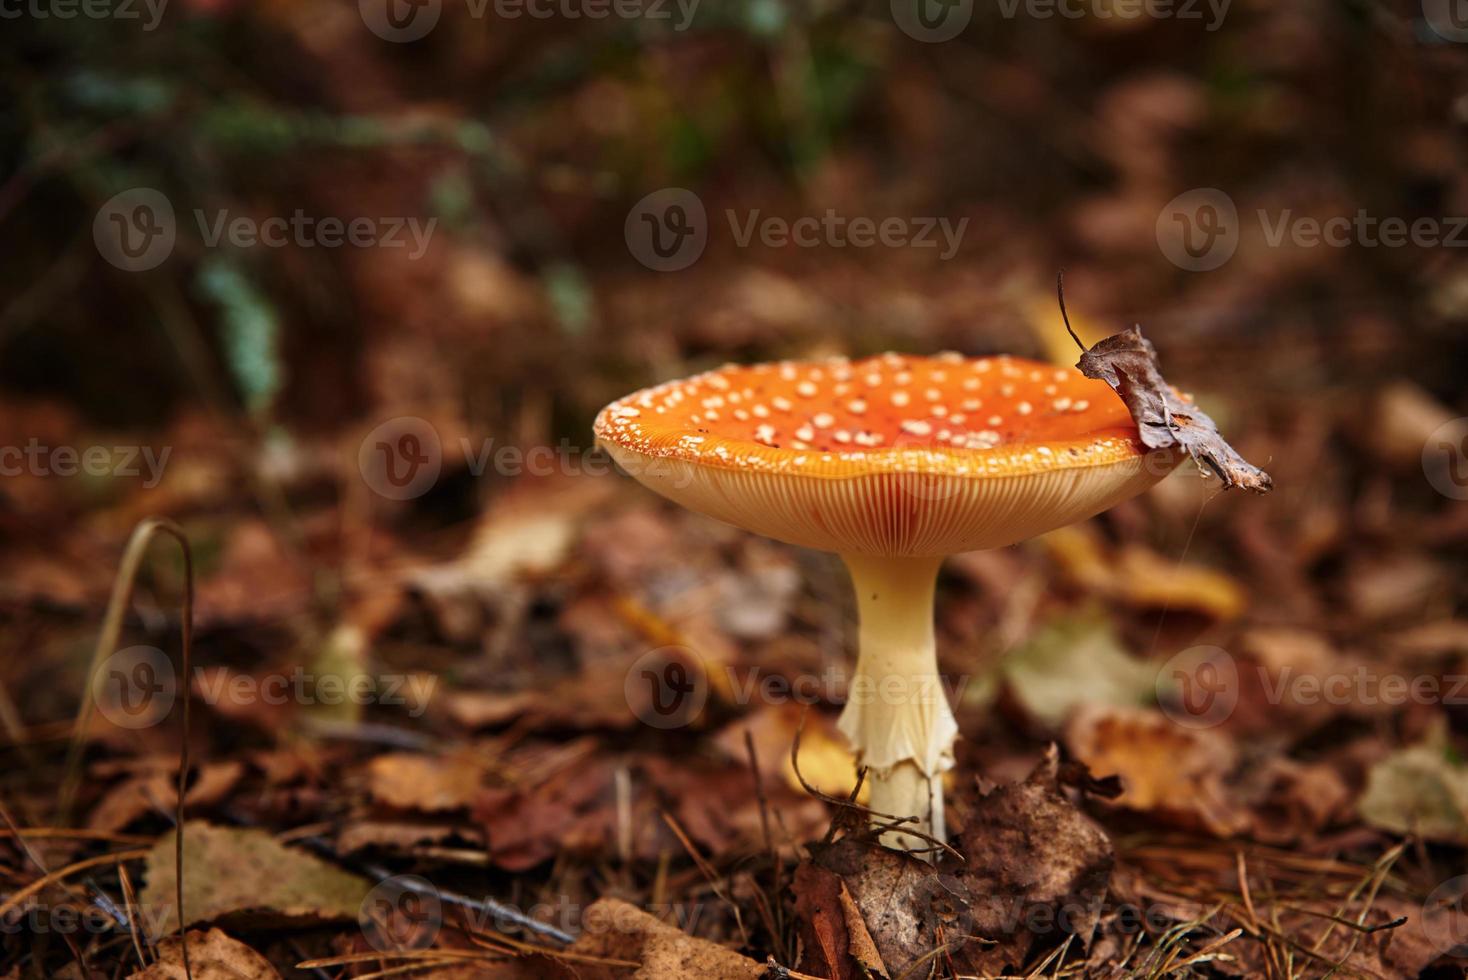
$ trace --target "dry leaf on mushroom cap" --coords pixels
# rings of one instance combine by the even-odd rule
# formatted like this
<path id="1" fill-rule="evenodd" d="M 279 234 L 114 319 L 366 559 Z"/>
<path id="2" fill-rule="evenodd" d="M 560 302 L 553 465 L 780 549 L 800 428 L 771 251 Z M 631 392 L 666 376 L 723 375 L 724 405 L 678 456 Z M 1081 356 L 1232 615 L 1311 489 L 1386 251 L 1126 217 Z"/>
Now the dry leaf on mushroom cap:
<path id="1" fill-rule="evenodd" d="M 1199 466 L 1219 478 L 1224 488 L 1240 487 L 1264 494 L 1273 488 L 1269 474 L 1247 462 L 1224 440 L 1210 417 L 1166 382 L 1160 371 L 1156 350 L 1136 325 L 1127 330 L 1106 338 L 1083 351 L 1077 366 L 1086 377 L 1104 381 L 1122 398 L 1137 426 L 1142 443 L 1150 449 L 1161 450 L 1179 447 L 1185 450 Z M 1065 314 L 1063 294 L 1060 313 Z"/>

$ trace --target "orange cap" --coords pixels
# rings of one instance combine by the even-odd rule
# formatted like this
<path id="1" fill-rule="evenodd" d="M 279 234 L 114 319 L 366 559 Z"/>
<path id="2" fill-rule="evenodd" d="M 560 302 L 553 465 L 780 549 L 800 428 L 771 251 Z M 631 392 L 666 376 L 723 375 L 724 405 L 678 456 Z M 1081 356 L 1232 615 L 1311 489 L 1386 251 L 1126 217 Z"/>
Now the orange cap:
<path id="1" fill-rule="evenodd" d="M 1179 463 L 1180 452 L 1147 450 L 1124 403 L 1106 383 L 1086 378 L 1075 369 L 1006 356 L 970 359 L 954 354 L 924 357 L 888 353 L 858 361 L 839 359 L 726 367 L 634 393 L 607 406 L 597 417 L 594 433 L 618 463 L 647 486 L 694 510 L 775 539 L 839 553 L 893 556 L 934 556 L 1004 546 L 1095 514 L 1152 486 Z"/>

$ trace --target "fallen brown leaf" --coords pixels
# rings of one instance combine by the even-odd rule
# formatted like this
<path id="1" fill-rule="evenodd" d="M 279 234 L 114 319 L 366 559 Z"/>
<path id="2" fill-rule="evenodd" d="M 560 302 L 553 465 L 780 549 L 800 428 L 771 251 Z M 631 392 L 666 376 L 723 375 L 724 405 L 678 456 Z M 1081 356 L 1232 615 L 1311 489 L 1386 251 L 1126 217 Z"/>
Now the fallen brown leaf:
<path id="1" fill-rule="evenodd" d="M 478 793 L 485 770 L 483 762 L 468 752 L 437 756 L 403 752 L 381 755 L 372 759 L 367 770 L 369 792 L 377 802 L 399 809 L 432 812 L 452 811 L 470 806 Z"/>
<path id="2" fill-rule="evenodd" d="M 604 898 L 588 906 L 583 917 L 583 932 L 568 951 L 581 955 L 641 964 L 631 975 L 637 980 L 684 980 L 695 977 L 722 980 L 755 980 L 765 974 L 763 966 L 724 947 L 690 935 L 621 900 Z M 626 970 L 593 963 L 574 963 L 576 973 L 587 980 L 608 980 L 627 976 Z"/>
<path id="3" fill-rule="evenodd" d="M 213 928 L 207 932 L 191 931 L 187 933 L 189 964 L 193 980 L 280 980 L 280 975 L 264 957 L 246 945 L 228 936 L 221 929 Z M 178 937 L 172 936 L 158 944 L 158 960 L 143 970 L 130 974 L 128 980 L 188 980 Z"/>
<path id="4" fill-rule="evenodd" d="M 1097 911 L 1106 896 L 1114 855 L 1110 841 L 1100 827 L 1078 810 L 1059 789 L 1059 754 L 1054 745 L 1025 781 L 996 788 L 975 802 L 960 839 L 960 848 L 967 860 L 957 874 L 973 895 L 973 927 L 977 935 L 1000 941 L 999 951 L 1014 947 L 1018 933 L 1033 932 L 1034 922 L 1056 922 L 1056 930 L 1073 932 L 1087 949 L 1097 921 Z M 1028 911 L 1042 906 L 1056 914 L 1031 920 Z"/>
<path id="5" fill-rule="evenodd" d="M 1213 420 L 1195 405 L 1179 396 L 1160 374 L 1155 347 L 1146 339 L 1137 325 L 1128 330 L 1106 338 L 1083 352 L 1077 366 L 1086 377 L 1106 382 L 1122 398 L 1137 425 L 1141 441 L 1149 449 L 1183 448 L 1201 468 L 1205 467 L 1220 479 L 1225 489 L 1237 486 L 1263 494 L 1273 488 L 1269 475 L 1246 461 L 1221 437 Z"/>
<path id="6" fill-rule="evenodd" d="M 1080 709 L 1065 728 L 1065 745 L 1099 777 L 1120 776 L 1124 789 L 1114 804 L 1137 811 L 1148 812 L 1185 827 L 1200 827 L 1218 836 L 1229 837 L 1247 827 L 1247 816 L 1226 795 L 1222 780 L 1233 768 L 1236 756 L 1231 742 L 1217 729 L 1191 729 L 1178 726 L 1161 713 L 1150 709 L 1094 707 Z"/>
<path id="7" fill-rule="evenodd" d="M 848 836 L 833 844 L 811 846 L 814 864 L 839 876 L 858 910 L 881 963 L 886 964 L 888 976 L 919 978 L 930 976 L 945 956 L 957 955 L 972 935 L 973 918 L 969 892 L 959 880 L 906 853 L 885 848 L 864 837 Z"/>
<path id="8" fill-rule="evenodd" d="M 252 922 L 303 922 L 354 919 L 371 886 L 365 880 L 343 871 L 299 849 L 284 846 L 263 830 L 217 827 L 197 820 L 184 824 L 184 900 L 187 925 L 237 915 Z M 144 908 L 158 911 L 149 924 L 159 936 L 177 927 L 175 844 L 173 831 L 160 837 L 146 859 L 146 884 L 140 896 Z"/>

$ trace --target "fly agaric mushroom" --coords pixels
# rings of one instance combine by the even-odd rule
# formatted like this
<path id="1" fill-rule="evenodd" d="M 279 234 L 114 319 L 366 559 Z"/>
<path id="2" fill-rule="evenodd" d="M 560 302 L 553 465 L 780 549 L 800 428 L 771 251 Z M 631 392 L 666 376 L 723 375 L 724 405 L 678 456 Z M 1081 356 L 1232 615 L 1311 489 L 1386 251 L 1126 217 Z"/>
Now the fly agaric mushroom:
<path id="1" fill-rule="evenodd" d="M 1002 547 L 1091 516 L 1154 485 L 1182 460 L 1178 449 L 1147 451 L 1124 402 L 1108 385 L 1070 368 L 1004 356 L 968 360 L 954 353 L 922 358 L 890 353 L 854 362 L 842 359 L 726 367 L 637 392 L 607 406 L 595 421 L 595 435 L 617 463 L 650 488 L 691 509 L 768 537 L 841 555 L 853 580 L 859 613 L 859 655 L 839 726 L 869 771 L 871 810 L 912 820 L 920 832 L 944 840 L 941 774 L 952 765 L 957 725 L 941 687 L 934 642 L 933 609 L 937 571 L 945 555 Z M 912 834 L 889 830 L 883 842 L 915 851 L 931 845 Z"/>

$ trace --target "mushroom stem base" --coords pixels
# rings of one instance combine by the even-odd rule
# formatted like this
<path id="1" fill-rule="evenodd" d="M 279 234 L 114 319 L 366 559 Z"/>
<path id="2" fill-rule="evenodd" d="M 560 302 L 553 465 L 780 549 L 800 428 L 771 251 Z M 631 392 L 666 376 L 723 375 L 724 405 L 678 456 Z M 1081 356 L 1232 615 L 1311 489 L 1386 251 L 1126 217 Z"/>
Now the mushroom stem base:
<path id="1" fill-rule="evenodd" d="M 941 777 L 953 764 L 952 748 L 958 729 L 947 700 L 937 664 L 933 625 L 933 605 L 936 577 L 941 558 L 885 558 L 847 554 L 845 560 L 856 590 L 860 622 L 858 660 L 838 726 L 869 770 L 870 806 L 876 812 L 915 818 L 914 828 L 940 841 L 945 839 Z M 881 840 L 888 846 L 911 850 L 932 848 L 931 842 L 900 831 L 888 831 Z"/>
<path id="2" fill-rule="evenodd" d="M 935 859 L 933 840 L 946 842 L 942 779 L 941 774 L 927 775 L 909 759 L 884 772 L 868 772 L 868 781 L 870 789 L 869 806 L 873 811 L 901 816 L 912 816 L 917 819 L 910 825 L 934 840 L 896 830 L 886 831 L 879 839 L 884 846 L 899 850 L 926 851 Z"/>

